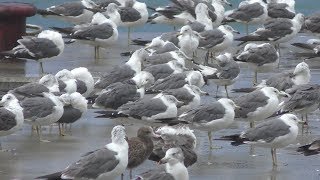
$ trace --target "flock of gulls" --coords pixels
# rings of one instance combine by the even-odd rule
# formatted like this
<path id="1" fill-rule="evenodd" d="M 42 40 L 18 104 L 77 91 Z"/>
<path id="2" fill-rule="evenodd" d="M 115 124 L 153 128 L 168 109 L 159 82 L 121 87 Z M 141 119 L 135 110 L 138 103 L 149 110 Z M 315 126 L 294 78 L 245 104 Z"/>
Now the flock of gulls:
<path id="1" fill-rule="evenodd" d="M 224 5 L 233 5 L 225 0 L 173 0 L 166 6 L 154 8 L 135 0 L 101 0 L 94 2 L 87 0 L 80 0 L 37 10 L 44 17 L 54 17 L 75 25 L 70 27 L 52 27 L 53 30 L 44 30 L 36 37 L 24 37 L 18 40 L 19 45 L 9 51 L 0 52 L 2 58 L 34 59 L 40 62 L 43 75 L 38 82 L 29 83 L 11 90 L 2 96 L 0 112 L 0 136 L 7 136 L 20 130 L 24 123 L 31 125 L 32 131 L 36 131 L 41 142 L 49 142 L 42 137 L 42 126 L 59 125 L 59 135 L 66 135 L 65 128 L 78 120 L 86 113 L 88 104 L 97 109 L 97 118 L 125 119 L 132 123 L 141 125 L 136 137 L 126 138 L 125 125 L 114 126 L 111 133 L 111 142 L 103 147 L 86 154 L 78 160 L 59 172 L 37 178 L 42 179 L 114 179 L 123 174 L 126 169 L 130 170 L 130 178 L 151 180 L 151 179 L 189 180 L 187 167 L 197 162 L 196 141 L 195 129 L 208 133 L 210 149 L 214 148 L 212 141 L 213 133 L 227 128 L 239 119 L 250 123 L 250 128 L 238 134 L 214 138 L 216 140 L 230 140 L 232 145 L 250 144 L 271 149 L 273 166 L 277 166 L 276 150 L 295 143 L 299 132 L 299 122 L 302 128 L 308 127 L 308 114 L 318 109 L 320 101 L 320 85 L 310 83 L 311 74 L 308 64 L 302 60 L 294 69 L 278 73 L 270 73 L 268 79 L 258 81 L 258 72 L 272 72 L 278 67 L 281 60 L 280 44 L 290 41 L 301 32 L 307 32 L 316 35 L 320 34 L 320 14 L 314 14 L 307 17 L 294 11 L 295 0 L 248 0 L 241 2 L 237 8 L 226 12 Z M 145 46 L 130 53 L 130 59 L 125 63 L 115 67 L 109 72 L 104 74 L 95 82 L 93 77 L 86 67 L 80 67 L 70 70 L 64 69 L 54 74 L 44 74 L 42 60 L 62 54 L 66 45 L 76 41 L 94 46 L 95 58 L 99 58 L 99 48 L 106 50 L 118 41 L 118 27 L 128 27 L 128 43 Z M 151 40 L 130 39 L 130 29 L 146 23 L 165 24 L 173 26 L 179 30 L 165 33 Z M 252 87 L 233 90 L 237 92 L 244 92 L 241 96 L 235 97 L 228 91 L 228 87 L 238 81 L 241 69 L 239 64 L 243 64 L 254 71 Z M 305 58 L 320 57 L 320 39 L 311 39 L 306 42 L 297 42 L 292 45 L 305 50 L 299 56 Z M 217 94 L 219 86 L 225 87 L 226 96 L 206 104 L 201 103 L 201 97 L 210 95 L 200 88 L 212 82 L 217 85 Z M 132 170 L 148 159 L 160 163 L 149 171 L 133 177 Z M 320 142 L 317 140 L 312 143 L 296 150 L 307 155 L 320 153 Z M 246 26 L 246 34 L 239 36 L 239 32 L 230 26 L 230 22 L 240 22 Z M 249 32 L 248 25 L 255 24 L 260 27 L 253 32 Z M 205 58 L 197 58 L 202 51 L 206 52 Z M 234 47 L 236 41 L 241 43 Z"/>

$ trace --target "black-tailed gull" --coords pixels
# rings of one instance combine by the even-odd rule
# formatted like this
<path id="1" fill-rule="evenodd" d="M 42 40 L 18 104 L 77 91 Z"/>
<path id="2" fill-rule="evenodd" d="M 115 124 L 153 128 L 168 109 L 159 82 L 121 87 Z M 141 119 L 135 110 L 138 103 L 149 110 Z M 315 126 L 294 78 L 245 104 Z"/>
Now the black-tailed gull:
<path id="1" fill-rule="evenodd" d="M 136 180 L 151 179 L 157 179 L 162 180 L 166 179 L 173 180 L 188 180 L 189 178 L 188 170 L 187 169 L 183 163 L 184 159 L 183 153 L 181 149 L 179 148 L 172 148 L 168 150 L 167 151 L 165 157 L 161 159 L 159 163 L 164 165 L 159 166 L 155 169 L 147 171 L 148 172 L 143 173 L 136 178 Z"/>
<path id="2" fill-rule="evenodd" d="M 189 127 L 185 125 L 179 124 L 180 125 L 169 126 L 165 126 L 159 127 L 156 131 L 156 135 L 157 133 L 160 137 L 156 138 L 152 138 L 154 139 L 154 149 L 148 160 L 159 162 L 162 158 L 164 158 L 167 150 L 171 148 L 178 147 L 183 151 L 184 159 L 184 164 L 187 168 L 197 162 L 197 155 L 195 151 L 196 145 L 196 137 L 193 131 Z"/>
<path id="3" fill-rule="evenodd" d="M 246 36 L 241 37 L 234 40 L 245 42 L 252 41 L 270 41 L 276 45 L 278 46 L 281 42 L 282 43 L 286 42 L 294 38 L 301 29 L 302 25 L 304 22 L 304 15 L 300 13 L 299 13 L 292 19 L 281 18 L 271 19 L 266 21 L 263 28 L 259 28 L 254 32 Z"/>
<path id="4" fill-rule="evenodd" d="M 141 66 L 143 61 L 147 58 L 148 54 L 146 50 L 142 49 L 139 49 L 134 52 L 129 60 L 124 64 L 123 65 L 114 67 L 111 72 L 104 74 L 95 84 L 95 88 L 100 90 L 105 88 L 111 84 L 117 82 L 125 81 L 126 80 L 130 79 L 135 75 L 141 71 Z"/>
<path id="5" fill-rule="evenodd" d="M 150 126 L 146 126 L 139 128 L 139 129 L 137 133 L 137 137 L 133 137 L 128 139 L 127 141 L 129 146 L 128 163 L 127 167 L 130 171 L 130 179 L 132 179 L 132 170 L 140 165 L 146 160 L 147 160 L 150 155 L 152 152 L 154 147 L 152 139 L 154 137 L 158 137 Z"/>
<path id="6" fill-rule="evenodd" d="M 150 73 L 143 71 L 139 73 L 130 80 L 128 80 L 121 82 L 117 82 L 110 85 L 103 90 L 95 100 L 93 107 L 96 108 L 116 109 L 124 104 L 125 104 L 131 101 L 135 101 L 144 97 L 145 91 L 145 86 L 154 82 L 154 78 L 153 77 Z"/>
<path id="7" fill-rule="evenodd" d="M 178 114 L 180 114 L 189 110 L 195 108 L 199 106 L 201 101 L 201 95 L 209 95 L 208 93 L 203 91 L 197 86 L 193 85 L 186 84 L 182 87 L 177 89 L 171 89 L 163 91 L 162 93 L 167 94 L 173 95 L 174 96 L 180 101 L 184 102 L 184 105 L 179 108 L 178 110 Z"/>
<path id="8" fill-rule="evenodd" d="M 13 50 L 0 52 L 0 56 L 1 56 L 12 58 L 29 59 L 36 60 L 40 62 L 41 73 L 43 73 L 44 72 L 41 59 L 51 58 L 52 57 L 57 56 L 63 53 L 64 49 L 64 42 L 60 33 L 53 31 L 49 30 L 45 30 L 40 33 L 39 33 L 37 37 L 24 36 L 22 39 L 17 40 L 17 41 L 19 45 L 11 49 Z"/>
<path id="9" fill-rule="evenodd" d="M 111 45 L 115 44 L 118 39 L 118 34 L 117 25 L 111 20 L 107 19 L 104 15 L 100 13 L 96 13 L 93 17 L 93 18 L 90 24 L 86 25 L 81 25 L 80 27 L 76 26 L 72 29 L 70 34 L 68 34 L 63 38 L 67 38 L 79 41 L 79 42 L 87 44 L 92 45 L 95 47 L 95 58 L 99 58 L 99 47 L 106 48 L 110 47 Z"/>
<path id="10" fill-rule="evenodd" d="M 303 121 L 305 116 L 305 120 L 307 124 L 308 122 L 308 113 L 312 112 L 318 109 L 320 101 L 320 86 L 316 84 L 305 84 L 301 85 L 297 85 L 291 88 L 286 90 L 286 92 L 291 96 L 285 102 L 282 108 L 282 111 L 287 112 L 293 112 L 298 113 L 302 115 L 302 119 Z"/>
<path id="11" fill-rule="evenodd" d="M 218 52 L 227 50 L 228 48 L 232 46 L 233 41 L 234 37 L 233 33 L 239 33 L 239 32 L 234 30 L 231 26 L 227 25 L 222 25 L 217 28 L 212 30 L 205 31 L 200 33 L 201 38 L 200 39 L 199 44 L 199 48 L 208 50 L 205 61 L 206 65 L 208 62 L 210 52 L 213 53 L 217 53 Z M 214 54 L 212 55 L 215 56 Z"/>
<path id="12" fill-rule="evenodd" d="M 269 18 L 286 18 L 290 19 L 294 18 L 296 14 L 295 13 L 295 0 L 267 0 L 267 2 L 268 14 Z"/>
<path id="13" fill-rule="evenodd" d="M 301 121 L 293 114 L 284 114 L 279 118 L 271 120 L 266 121 L 259 124 L 254 128 L 249 129 L 245 131 L 240 134 L 222 137 L 222 139 L 234 141 L 230 144 L 237 146 L 243 144 L 250 144 L 262 147 L 271 148 L 271 152 L 272 156 L 273 166 L 278 166 L 277 162 L 276 149 L 283 148 L 295 142 L 298 134 L 298 125 Z"/>
<path id="14" fill-rule="evenodd" d="M 128 144 L 126 140 L 125 128 L 119 125 L 114 127 L 111 133 L 111 138 L 112 142 L 106 145 L 102 148 L 88 153 L 86 155 L 82 156 L 80 160 L 71 164 L 63 170 L 63 171 L 39 177 L 36 179 L 92 179 L 103 179 L 114 180 L 124 172 L 127 166 L 128 162 Z"/>
<path id="15" fill-rule="evenodd" d="M 87 101 L 84 96 L 77 92 L 76 92 L 69 94 L 65 94 L 61 95 L 59 99 L 64 103 L 63 111 L 63 115 L 61 117 L 57 122 L 59 127 L 59 133 L 60 135 L 64 135 L 63 128 L 65 126 L 68 124 L 70 125 L 70 129 L 68 130 L 71 130 L 71 124 L 75 122 L 81 118 L 87 110 Z M 61 126 L 62 124 L 62 128 Z"/>
<path id="16" fill-rule="evenodd" d="M 14 95 L 10 93 L 8 93 L 1 98 L 0 105 L 2 106 L 0 109 L 0 137 L 2 136 L 6 136 L 16 132 L 22 127 L 24 121 L 23 110 L 18 101 Z M 0 143 L 0 150 L 2 150 L 1 141 Z"/>
<path id="17" fill-rule="evenodd" d="M 152 86 L 146 90 L 146 92 L 151 93 L 155 93 L 166 90 L 171 89 L 176 89 L 182 87 L 186 84 L 193 85 L 195 85 L 201 88 L 205 83 L 203 77 L 201 73 L 197 71 L 190 71 L 186 72 L 174 74 L 173 74 L 163 79 L 156 81 L 153 86 Z"/>
<path id="18" fill-rule="evenodd" d="M 197 69 L 202 73 L 206 82 L 210 80 L 212 80 L 217 86 L 216 97 L 217 95 L 219 86 L 224 86 L 226 92 L 227 98 L 229 98 L 229 94 L 227 88 L 227 86 L 232 85 L 239 77 L 240 71 L 240 67 L 233 59 L 232 54 L 228 53 L 225 53 L 215 57 L 215 64 L 208 64 L 208 66 L 201 65 L 197 65 Z"/>
<path id="19" fill-rule="evenodd" d="M 261 44 L 249 43 L 244 48 L 243 52 L 242 52 L 237 56 L 235 58 L 236 61 L 239 61 L 247 63 L 254 71 L 253 82 L 253 84 L 257 84 L 258 80 L 257 81 L 258 72 L 266 72 L 271 71 L 276 67 L 278 66 L 279 62 L 279 54 L 272 44 L 266 43 Z"/>
<path id="20" fill-rule="evenodd" d="M 192 29 L 193 30 L 197 32 L 201 32 L 206 30 L 210 30 L 213 29 L 213 23 L 210 17 L 209 16 L 209 10 L 207 5 L 203 3 L 198 3 L 195 8 L 196 21 L 189 21 L 188 24 Z"/>
<path id="21" fill-rule="evenodd" d="M 193 128 L 208 132 L 209 144 L 209 149 L 213 149 L 212 142 L 212 132 L 218 131 L 222 129 L 228 128 L 234 121 L 235 113 L 235 109 L 239 107 L 231 100 L 226 98 L 222 98 L 217 101 L 212 103 L 202 105 L 184 113 L 179 116 L 179 121 L 187 123 Z"/>
<path id="22" fill-rule="evenodd" d="M 264 0 L 245 0 L 247 1 L 242 1 L 237 9 L 232 10 L 225 13 L 227 21 L 234 20 L 238 22 L 244 23 L 246 26 L 246 30 L 247 36 L 249 32 L 248 28 L 248 24 L 262 24 L 267 18 L 268 17 L 267 12 L 267 5 L 262 1 Z"/>
<path id="23" fill-rule="evenodd" d="M 320 140 L 316 140 L 311 143 L 303 146 L 301 146 L 296 150 L 299 152 L 304 152 L 302 153 L 306 156 L 315 155 L 320 153 Z"/>
<path id="24" fill-rule="evenodd" d="M 82 0 L 80 1 L 66 2 L 62 4 L 49 7 L 50 8 L 43 9 L 39 9 L 38 8 L 37 13 L 45 17 L 52 17 L 60 19 L 73 24 L 81 24 L 90 22 L 94 13 L 90 10 L 88 9 L 96 8 L 97 6 L 93 1 L 89 0 Z"/>
<path id="25" fill-rule="evenodd" d="M 46 142 L 46 140 L 42 140 L 41 133 L 41 126 L 51 125 L 52 124 L 56 122 L 62 117 L 63 113 L 63 108 L 64 104 L 63 102 L 59 100 L 59 98 L 50 93 L 44 93 L 44 97 L 37 97 L 27 98 L 25 99 L 20 103 L 23 109 L 23 113 L 24 117 L 26 123 L 37 127 L 37 133 L 40 141 Z"/>
<path id="26" fill-rule="evenodd" d="M 187 68 L 183 64 L 176 60 L 172 60 L 174 61 L 169 61 L 168 63 L 162 64 L 158 64 L 149 66 L 143 69 L 145 71 L 151 73 L 156 81 L 160 79 L 163 79 L 171 75 L 172 74 L 182 73 Z"/>
<path id="27" fill-rule="evenodd" d="M 236 109 L 236 113 L 235 117 L 238 118 L 245 120 L 250 122 L 250 127 L 254 127 L 254 122 L 256 121 L 263 120 L 269 117 L 279 110 L 280 110 L 282 102 L 281 99 L 283 97 L 289 97 L 289 96 L 286 92 L 280 91 L 275 88 L 271 87 L 263 87 L 247 94 L 245 94 L 239 97 L 234 99 L 234 101 L 239 107 L 240 105 L 240 109 Z"/>
<path id="28" fill-rule="evenodd" d="M 96 111 L 96 113 L 102 114 L 96 117 L 100 117 L 114 118 L 121 117 L 127 117 L 139 120 L 138 122 L 144 123 L 148 123 L 148 122 L 152 123 L 156 122 L 157 123 L 161 122 L 164 123 L 170 123 L 171 121 L 176 119 L 178 111 L 177 108 L 184 104 L 180 101 L 178 101 L 173 95 L 166 95 L 161 93 L 152 98 L 148 97 L 145 97 L 139 100 L 134 102 L 130 102 L 119 107 L 117 111 Z"/>

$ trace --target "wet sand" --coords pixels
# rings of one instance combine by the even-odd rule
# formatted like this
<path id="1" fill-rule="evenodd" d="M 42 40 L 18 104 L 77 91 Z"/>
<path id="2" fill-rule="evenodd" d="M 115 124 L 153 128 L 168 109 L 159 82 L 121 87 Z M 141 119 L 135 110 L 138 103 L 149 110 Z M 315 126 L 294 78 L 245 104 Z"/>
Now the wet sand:
<path id="1" fill-rule="evenodd" d="M 209 151 L 208 147 L 207 132 L 196 131 L 197 143 L 198 162 L 189 168 L 190 179 L 209 180 L 213 179 L 218 180 L 237 180 L 241 179 L 246 180 L 290 180 L 301 179 L 316 180 L 320 179 L 320 156 L 315 156 L 305 157 L 295 151 L 297 146 L 310 142 L 315 139 L 320 137 L 319 110 L 309 115 L 309 132 L 299 135 L 297 143 L 286 148 L 277 151 L 279 165 L 277 169 L 272 169 L 270 149 L 256 148 L 254 155 L 250 155 L 250 146 L 246 145 L 237 147 L 230 146 L 229 142 L 219 141 L 213 141 L 214 145 L 223 147 L 220 149 Z M 95 119 L 94 109 L 89 109 L 84 118 L 77 122 L 72 127 L 72 135 L 61 137 L 58 136 L 58 129 L 55 125 L 51 130 L 47 126 L 43 131 L 43 138 L 52 142 L 46 143 L 39 143 L 36 134 L 31 135 L 31 129 L 29 125 L 25 125 L 22 130 L 13 135 L 1 138 L 2 145 L 4 149 L 14 149 L 12 152 L 0 152 L 0 180 L 18 179 L 25 180 L 33 179 L 38 176 L 58 171 L 64 168 L 70 163 L 76 161 L 83 154 L 103 146 L 110 141 L 110 133 L 113 126 L 119 124 L 119 120 L 101 119 Z M 96 77 L 101 73 L 110 71 L 113 66 L 124 63 L 128 58 L 119 56 L 120 52 L 128 51 L 137 47 L 125 45 L 127 41 L 125 38 L 120 40 L 118 45 L 107 50 L 101 49 L 101 59 L 97 60 L 93 60 L 93 47 L 79 44 L 73 44 L 68 46 L 62 56 L 44 62 L 44 68 L 47 73 L 55 73 L 64 68 L 70 69 L 81 66 L 86 66 Z M 273 71 L 276 72 L 294 68 L 293 67 L 302 60 L 294 57 L 292 51 L 300 51 L 285 43 L 281 49 L 282 53 L 280 68 Z M 33 61 L 28 61 L 25 63 L 17 63 L 21 76 L 38 77 L 38 63 Z M 253 73 L 247 69 L 242 68 L 239 80 L 230 88 L 250 87 Z M 214 137 L 238 133 L 248 127 L 248 123 L 244 122 L 236 122 L 231 128 L 214 133 Z M 307 60 L 311 69 L 312 77 L 311 82 L 316 83 L 320 81 L 319 60 Z M 203 96 L 203 103 L 209 102 L 215 100 L 214 96 L 216 87 L 213 83 L 202 88 L 213 96 Z M 138 174 L 149 169 L 156 166 L 155 162 L 148 161 L 133 171 L 133 174 Z M 130 126 L 126 126 L 126 131 L 129 137 L 135 136 L 137 130 L 141 124 Z M 267 78 L 268 73 L 263 73 L 258 76 L 259 80 Z M 156 35 L 146 33 L 142 38 L 150 38 Z M 231 93 L 231 97 L 236 97 L 240 94 Z M 297 37 L 295 41 L 307 38 L 305 37 Z M 219 95 L 224 96 L 222 87 L 220 91 Z M 135 34 L 134 37 L 139 37 L 139 34 Z M 125 179 L 129 179 L 126 173 Z M 25 67 L 25 72 L 22 71 L 23 67 Z M 8 71 L 9 75 L 13 71 Z"/>

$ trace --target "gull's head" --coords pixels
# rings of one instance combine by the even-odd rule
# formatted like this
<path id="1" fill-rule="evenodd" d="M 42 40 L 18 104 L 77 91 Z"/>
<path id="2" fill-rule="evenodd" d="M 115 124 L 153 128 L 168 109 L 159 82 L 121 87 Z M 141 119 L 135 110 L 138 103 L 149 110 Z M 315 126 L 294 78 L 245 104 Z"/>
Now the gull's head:
<path id="1" fill-rule="evenodd" d="M 74 77 L 72 73 L 70 73 L 72 72 L 66 69 L 64 69 L 62 70 L 57 73 L 56 73 L 55 77 L 59 80 L 64 81 L 72 79 L 74 79 Z"/>
<path id="2" fill-rule="evenodd" d="M 283 91 L 279 91 L 279 90 L 273 87 L 262 87 L 264 88 L 260 89 L 268 94 L 272 94 L 277 96 L 278 97 L 290 97 L 290 95 Z"/>
<path id="3" fill-rule="evenodd" d="M 10 105 L 12 103 L 19 104 L 18 101 L 18 100 L 13 94 L 9 93 L 5 95 L 4 95 L 1 100 L 0 102 L 0 106 L 6 107 Z"/>
<path id="4" fill-rule="evenodd" d="M 229 32 L 235 34 L 233 33 L 237 34 L 240 34 L 240 32 L 236 30 L 232 27 L 229 25 L 223 25 L 226 31 L 227 30 Z"/>
<path id="5" fill-rule="evenodd" d="M 233 58 L 232 54 L 227 52 L 228 53 L 221 54 L 216 57 L 216 60 L 220 63 L 228 62 L 232 60 Z"/>
<path id="6" fill-rule="evenodd" d="M 111 132 L 111 138 L 113 143 L 122 143 L 126 141 L 125 137 L 126 139 L 125 127 L 121 125 L 118 125 L 114 127 Z"/>
<path id="7" fill-rule="evenodd" d="M 180 163 L 178 162 L 183 163 L 184 159 L 183 151 L 179 148 L 170 148 L 170 149 L 166 151 L 166 153 L 165 157 L 161 159 L 159 163 L 162 164 L 168 163 L 171 164 Z"/>
<path id="8" fill-rule="evenodd" d="M 217 101 L 224 105 L 228 107 L 232 107 L 233 109 L 237 109 L 235 108 L 239 109 L 240 107 L 238 105 L 237 106 L 233 100 L 226 98 L 222 98 Z"/>
<path id="9" fill-rule="evenodd" d="M 37 37 L 39 38 L 43 38 L 51 40 L 58 48 L 60 51 L 59 55 L 60 54 L 63 52 L 64 48 L 64 41 L 61 34 L 58 32 L 51 30 L 45 30 L 40 33 L 39 33 Z"/>
<path id="10" fill-rule="evenodd" d="M 156 135 L 153 130 L 150 126 L 146 126 L 139 128 L 139 129 L 137 133 L 137 137 L 142 138 L 146 138 L 159 137 L 159 135 Z"/>
<path id="11" fill-rule="evenodd" d="M 310 70 L 308 64 L 304 62 L 302 62 L 298 64 L 297 65 L 294 70 L 294 74 L 297 75 L 297 74 L 310 73 Z"/>
<path id="12" fill-rule="evenodd" d="M 205 83 L 203 76 L 201 73 L 202 72 L 196 71 L 192 71 L 188 73 L 187 78 L 190 85 L 195 85 L 199 87 L 202 87 Z"/>
<path id="13" fill-rule="evenodd" d="M 178 107 L 180 107 L 185 103 L 183 102 L 178 100 L 175 96 L 166 94 L 163 94 L 163 97 L 169 102 L 174 104 Z"/>
<path id="14" fill-rule="evenodd" d="M 132 55 L 131 57 L 134 58 L 139 58 L 137 59 L 141 60 L 141 62 L 146 60 L 146 59 L 149 55 L 147 51 L 143 48 L 136 50 Z"/>
<path id="15" fill-rule="evenodd" d="M 180 30 L 180 33 L 177 35 L 181 35 L 192 34 L 193 32 L 192 28 L 188 25 L 183 26 Z"/>
<path id="16" fill-rule="evenodd" d="M 68 93 L 61 95 L 59 99 L 63 101 L 66 105 L 72 105 L 72 107 L 73 107 L 81 111 L 81 112 L 85 112 L 87 109 L 87 102 L 86 98 L 79 93 L 77 92 L 73 92 L 75 93 L 68 94 Z"/>
<path id="17" fill-rule="evenodd" d="M 110 3 L 106 8 L 106 12 L 107 14 L 117 12 L 119 8 L 119 6 L 118 5 L 114 3 Z"/>
<path id="18" fill-rule="evenodd" d="M 54 75 L 50 74 L 48 74 L 44 76 L 39 80 L 39 84 L 41 84 L 47 87 L 51 87 L 55 85 L 58 85 L 58 83 L 57 79 Z"/>
<path id="19" fill-rule="evenodd" d="M 146 49 L 155 48 L 159 48 L 163 46 L 164 45 L 164 41 L 160 38 L 162 37 L 157 37 L 153 39 L 152 39 L 151 43 L 144 48 Z"/>
<path id="20" fill-rule="evenodd" d="M 285 121 L 292 121 L 298 124 L 299 123 L 304 123 L 304 121 L 300 120 L 296 115 L 292 114 L 288 113 L 290 114 L 284 114 L 279 118 Z"/>

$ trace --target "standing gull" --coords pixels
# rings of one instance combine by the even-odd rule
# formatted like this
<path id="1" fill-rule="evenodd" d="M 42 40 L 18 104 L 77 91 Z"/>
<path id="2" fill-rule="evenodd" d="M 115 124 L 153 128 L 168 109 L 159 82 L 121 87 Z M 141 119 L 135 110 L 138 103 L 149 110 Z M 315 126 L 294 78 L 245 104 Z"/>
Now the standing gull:
<path id="1" fill-rule="evenodd" d="M 149 122 L 151 123 L 155 122 L 170 123 L 170 121 L 175 119 L 177 116 L 178 110 L 176 109 L 184 103 L 179 101 L 172 95 L 166 95 L 161 93 L 152 98 L 148 97 L 145 97 L 139 100 L 134 102 L 130 102 L 119 107 L 117 111 L 97 111 L 97 113 L 100 113 L 99 117 L 115 118 L 120 117 L 128 117 L 139 120 L 141 120 L 137 122 L 145 123 Z"/>
<path id="2" fill-rule="evenodd" d="M 39 141 L 44 142 L 49 142 L 45 140 L 44 139 L 43 141 L 41 136 L 42 132 L 41 126 L 42 126 L 50 125 L 56 122 L 62 117 L 63 113 L 63 108 L 64 104 L 59 99 L 59 98 L 50 93 L 44 93 L 44 97 L 37 97 L 27 98 L 25 99 L 20 103 L 23 109 L 23 113 L 25 120 L 26 123 L 37 127 L 37 132 L 39 139 Z"/>
<path id="3" fill-rule="evenodd" d="M 208 50 L 207 54 L 206 55 L 205 64 L 208 64 L 208 61 L 210 53 L 214 53 L 212 56 L 215 56 L 215 53 L 222 51 L 224 51 L 231 47 L 233 42 L 234 37 L 233 33 L 239 33 L 239 32 L 234 30 L 231 26 L 227 25 L 222 25 L 217 28 L 212 30 L 205 31 L 200 33 L 201 38 L 200 39 L 199 44 L 199 48 Z"/>
<path id="4" fill-rule="evenodd" d="M 123 65 L 114 67 L 111 72 L 104 74 L 95 84 L 95 88 L 98 89 L 103 89 L 105 88 L 112 83 L 124 81 L 130 79 L 135 75 L 141 71 L 141 67 L 142 63 L 146 58 L 148 55 L 147 51 L 143 49 L 139 49 L 134 52 L 129 60 Z"/>
<path id="5" fill-rule="evenodd" d="M 250 144 L 262 147 L 271 148 L 271 152 L 272 156 L 273 166 L 278 166 L 277 162 L 276 149 L 282 148 L 294 143 L 296 140 L 298 133 L 298 123 L 301 122 L 295 115 L 291 114 L 283 114 L 280 118 L 267 121 L 263 122 L 259 124 L 254 128 L 249 129 L 245 131 L 240 134 L 221 137 L 225 140 L 229 140 L 234 141 L 230 144 L 237 146 L 243 144 Z"/>
<path id="6" fill-rule="evenodd" d="M 219 130 L 227 128 L 233 123 L 235 115 L 235 109 L 239 107 L 231 100 L 226 98 L 223 98 L 213 103 L 202 105 L 184 113 L 179 116 L 179 121 L 185 122 L 189 124 L 190 124 L 191 127 L 204 131 L 208 131 L 209 145 L 209 149 L 213 149 L 212 142 L 212 132 L 219 131 Z"/>
<path id="7" fill-rule="evenodd" d="M 92 106 L 95 108 L 116 109 L 124 104 L 125 104 L 131 101 L 135 101 L 144 97 L 145 91 L 145 86 L 154 82 L 154 78 L 150 73 L 143 71 L 139 73 L 130 80 L 127 80 L 123 82 L 117 82 L 112 84 L 105 88 L 95 100 L 95 102 Z"/>
<path id="8" fill-rule="evenodd" d="M 195 151 L 196 145 L 196 137 L 193 131 L 188 126 L 179 124 L 181 125 L 169 126 L 164 126 L 160 127 L 156 130 L 156 134 L 160 136 L 161 137 L 155 138 L 154 139 L 154 149 L 152 153 L 148 159 L 153 161 L 158 162 L 163 158 L 164 158 L 167 150 L 171 148 L 176 148 L 176 147 L 180 148 L 183 152 L 184 158 L 184 164 L 187 168 L 197 162 L 197 155 Z"/>
<path id="9" fill-rule="evenodd" d="M 59 127 L 59 135 L 64 135 L 63 128 L 67 124 L 69 124 L 70 125 L 70 129 L 71 131 L 71 124 L 75 122 L 80 119 L 87 110 L 87 101 L 80 93 L 76 92 L 75 92 L 71 94 L 64 94 L 60 96 L 61 101 L 65 102 L 64 103 L 63 111 L 63 115 L 61 117 L 57 122 Z"/>
<path id="10" fill-rule="evenodd" d="M 189 180 L 189 176 L 188 171 L 184 164 L 183 165 L 184 158 L 182 150 L 179 148 L 172 148 L 168 150 L 167 151 L 165 157 L 161 159 L 159 163 L 165 165 L 162 165 L 155 169 L 147 171 L 148 172 L 143 173 L 136 178 L 136 180 L 156 179 L 163 180 L 167 179 L 172 180 Z"/>
<path id="11" fill-rule="evenodd" d="M 127 166 L 128 162 L 128 144 L 125 138 L 126 138 L 125 128 L 118 125 L 113 128 L 111 134 L 111 138 L 112 142 L 106 145 L 102 148 L 88 153 L 86 155 L 82 156 L 80 160 L 71 164 L 63 170 L 63 171 L 39 177 L 36 179 L 82 179 L 86 180 L 103 179 L 114 180 L 124 172 Z"/>
<path id="12" fill-rule="evenodd" d="M 239 61 L 247 63 L 253 70 L 254 68 L 254 73 L 253 84 L 255 84 L 259 81 L 257 79 L 258 73 L 259 72 L 264 72 L 273 70 L 274 68 L 278 66 L 279 62 L 279 54 L 274 47 L 274 46 L 268 43 L 258 44 L 252 43 L 248 43 L 245 47 L 243 51 L 236 57 L 235 58 L 236 61 Z"/>
<path id="13" fill-rule="evenodd" d="M 0 57 L 2 56 L 6 58 L 11 58 L 30 59 L 35 60 L 40 62 L 41 73 L 43 73 L 44 72 L 42 63 L 42 59 L 54 57 L 60 55 L 64 50 L 64 42 L 60 33 L 54 31 L 48 30 L 46 30 L 39 33 L 37 37 L 31 37 L 27 36 L 22 38 L 22 39 L 17 40 L 18 44 L 20 44 L 12 49 L 13 50 L 0 52 Z"/>
<path id="14" fill-rule="evenodd" d="M 24 119 L 23 112 L 22 113 L 23 110 L 18 101 L 13 94 L 8 93 L 1 98 L 0 105 L 2 106 L 0 109 L 0 137 L 2 136 L 6 136 L 12 134 L 16 132 L 22 127 Z M 0 143 L 0 150 L 2 150 L 1 141 Z"/>
<path id="15" fill-rule="evenodd" d="M 242 1 L 237 9 L 226 12 L 226 19 L 229 20 L 234 20 L 238 22 L 244 23 L 246 26 L 246 31 L 247 35 L 249 34 L 248 25 L 251 24 L 262 24 L 267 18 L 267 5 L 261 0 L 245 0 L 247 1 Z"/>
<path id="16" fill-rule="evenodd" d="M 127 140 L 129 146 L 129 150 L 128 159 L 129 157 L 127 169 L 131 170 L 130 171 L 130 179 L 132 179 L 132 169 L 137 167 L 142 164 L 145 160 L 147 160 L 151 153 L 152 153 L 154 145 L 153 144 L 152 137 L 156 137 L 159 136 L 155 134 L 150 126 L 146 126 L 139 128 L 139 129 L 137 133 L 137 137 L 133 137 Z"/>
<path id="17" fill-rule="evenodd" d="M 239 77 L 240 71 L 240 67 L 233 59 L 232 55 L 230 53 L 226 53 L 220 55 L 215 58 L 216 62 L 215 64 L 208 64 L 208 66 L 200 65 L 198 65 L 198 70 L 203 74 L 205 81 L 207 81 L 212 80 L 217 86 L 216 97 L 217 95 L 219 86 L 224 86 L 226 92 L 227 98 L 229 98 L 229 94 L 227 88 L 227 86 L 232 85 Z"/>
<path id="18" fill-rule="evenodd" d="M 68 38 L 76 40 L 82 43 L 89 44 L 95 46 L 95 58 L 99 58 L 99 47 L 106 48 L 115 43 L 118 39 L 118 34 L 117 25 L 112 21 L 108 19 L 103 15 L 100 13 L 96 13 L 93 17 L 91 24 L 90 24 L 86 26 L 77 27 L 73 28 L 71 33 L 65 36 L 64 37 L 64 38 Z"/>
<path id="19" fill-rule="evenodd" d="M 194 21 L 190 21 L 188 24 L 192 29 L 193 30 L 197 32 L 201 32 L 206 30 L 210 30 L 213 29 L 213 23 L 210 17 L 209 16 L 209 10 L 207 5 L 203 3 L 198 3 L 196 7 L 195 8 L 196 20 Z"/>
<path id="20" fill-rule="evenodd" d="M 205 83 L 203 77 L 201 73 L 197 71 L 190 71 L 188 72 L 173 74 L 163 79 L 156 81 L 153 86 L 152 86 L 146 90 L 146 92 L 153 93 L 154 93 L 170 89 L 176 89 L 182 87 L 186 84 L 193 85 L 197 85 L 195 86 L 202 87 Z"/>
<path id="21" fill-rule="evenodd" d="M 81 24 L 90 22 L 94 13 L 88 9 L 96 8 L 97 6 L 93 1 L 89 0 L 80 0 L 82 1 L 66 2 L 65 3 L 58 5 L 52 6 L 48 8 L 44 9 L 39 9 L 38 8 L 37 13 L 45 17 L 52 17 L 60 19 L 73 24 Z"/>
<path id="22" fill-rule="evenodd" d="M 236 109 L 236 113 L 234 117 L 239 118 L 246 120 L 250 122 L 250 128 L 254 127 L 254 122 L 256 121 L 263 120 L 269 117 L 279 110 L 280 110 L 281 97 L 286 97 L 290 96 L 286 93 L 282 91 L 277 90 L 276 88 L 270 87 L 264 87 L 260 89 L 259 89 L 247 94 L 245 94 L 235 99 L 234 101 L 239 107 L 240 105 L 240 109 Z"/>

